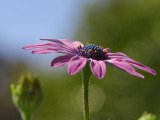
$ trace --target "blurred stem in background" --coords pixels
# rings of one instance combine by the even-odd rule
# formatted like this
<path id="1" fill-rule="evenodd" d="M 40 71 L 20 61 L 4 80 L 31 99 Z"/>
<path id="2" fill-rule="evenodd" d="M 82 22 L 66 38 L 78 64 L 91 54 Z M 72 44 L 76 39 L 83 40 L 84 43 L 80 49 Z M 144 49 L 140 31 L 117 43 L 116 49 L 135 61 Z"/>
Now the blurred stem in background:
<path id="1" fill-rule="evenodd" d="M 33 113 L 40 103 L 42 99 L 42 92 L 41 87 L 39 81 L 40 80 L 36 77 L 31 75 L 22 75 L 17 85 L 12 84 L 10 87 L 12 98 L 13 103 L 14 103 L 21 115 L 22 119 L 23 120 L 31 120 L 32 115 Z"/>
<path id="2" fill-rule="evenodd" d="M 91 74 L 90 67 L 89 69 L 89 65 L 88 63 L 82 71 L 82 87 L 83 101 L 83 108 L 84 120 L 89 120 L 89 116 L 90 118 L 89 113 L 89 96 L 88 98 L 89 94 L 88 96 L 89 88 L 89 81 Z"/>

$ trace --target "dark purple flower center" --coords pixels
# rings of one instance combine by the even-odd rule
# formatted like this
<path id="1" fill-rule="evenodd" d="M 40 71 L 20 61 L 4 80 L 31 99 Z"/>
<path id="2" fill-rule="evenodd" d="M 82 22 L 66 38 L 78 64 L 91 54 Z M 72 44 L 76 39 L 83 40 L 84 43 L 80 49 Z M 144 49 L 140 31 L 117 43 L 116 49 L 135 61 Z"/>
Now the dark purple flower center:
<path id="1" fill-rule="evenodd" d="M 109 52 L 109 49 L 104 48 L 106 49 L 103 48 L 103 47 L 95 45 L 96 44 L 84 44 L 83 48 L 81 45 L 78 47 L 79 53 L 80 55 L 87 58 L 91 58 L 97 60 L 106 60 L 107 58 L 107 57 L 106 53 Z"/>

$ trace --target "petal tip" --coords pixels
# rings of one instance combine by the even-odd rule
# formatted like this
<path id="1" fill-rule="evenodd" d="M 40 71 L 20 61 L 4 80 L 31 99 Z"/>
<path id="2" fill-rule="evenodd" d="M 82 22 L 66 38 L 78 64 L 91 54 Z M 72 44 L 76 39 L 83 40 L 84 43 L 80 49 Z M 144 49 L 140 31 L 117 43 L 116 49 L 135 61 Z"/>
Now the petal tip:
<path id="1" fill-rule="evenodd" d="M 99 80 L 101 80 L 105 77 L 103 76 L 98 77 Z"/>
<path id="2" fill-rule="evenodd" d="M 137 72 L 136 72 L 131 75 L 133 75 L 143 79 L 145 78 L 143 75 Z"/>
<path id="3" fill-rule="evenodd" d="M 35 52 L 34 51 L 30 52 L 34 54 Z"/>
<path id="4" fill-rule="evenodd" d="M 68 74 L 73 75 L 75 75 L 75 73 L 68 70 L 67 69 Z"/>
<path id="5" fill-rule="evenodd" d="M 54 67 L 54 64 L 51 62 L 50 66 L 53 67 Z"/>
<path id="6" fill-rule="evenodd" d="M 23 47 L 20 49 L 24 50 L 27 50 L 27 46 Z"/>
<path id="7" fill-rule="evenodd" d="M 75 73 L 70 73 L 71 75 L 75 75 Z"/>
<path id="8" fill-rule="evenodd" d="M 20 48 L 23 50 L 26 48 L 24 47 Z"/>
<path id="9" fill-rule="evenodd" d="M 39 39 L 41 40 L 45 40 L 47 39 L 41 38 Z"/>
<path id="10" fill-rule="evenodd" d="M 154 77 L 157 73 L 156 72 L 156 71 L 153 70 L 151 73 Z"/>

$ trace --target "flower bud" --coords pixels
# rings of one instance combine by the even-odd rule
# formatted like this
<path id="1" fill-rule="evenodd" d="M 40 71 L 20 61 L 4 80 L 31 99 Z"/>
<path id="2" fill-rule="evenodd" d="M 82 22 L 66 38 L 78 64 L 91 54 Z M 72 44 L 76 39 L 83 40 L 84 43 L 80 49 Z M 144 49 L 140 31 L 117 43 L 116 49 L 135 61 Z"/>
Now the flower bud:
<path id="1" fill-rule="evenodd" d="M 140 118 L 137 120 L 156 120 L 156 116 L 155 115 L 150 113 L 144 112 Z"/>
<path id="2" fill-rule="evenodd" d="M 31 75 L 22 75 L 17 85 L 12 84 L 10 87 L 12 96 L 12 100 L 15 105 L 21 113 L 25 114 L 29 114 L 27 115 L 31 116 L 31 114 L 37 107 L 41 101 L 42 99 L 42 92 L 41 87 L 39 81 L 40 80 L 36 77 Z"/>

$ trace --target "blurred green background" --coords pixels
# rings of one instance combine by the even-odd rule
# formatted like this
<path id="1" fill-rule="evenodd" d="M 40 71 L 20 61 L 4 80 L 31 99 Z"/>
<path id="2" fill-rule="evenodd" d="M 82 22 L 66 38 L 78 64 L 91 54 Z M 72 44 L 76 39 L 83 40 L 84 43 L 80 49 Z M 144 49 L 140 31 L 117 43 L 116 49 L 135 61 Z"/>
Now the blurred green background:
<path id="1" fill-rule="evenodd" d="M 108 117 L 111 120 L 137 120 L 145 110 L 146 111 L 156 114 L 160 120 L 160 82 L 159 78 L 160 66 L 160 17 L 160 0 L 103 0 L 101 1 L 86 5 L 83 11 L 81 22 L 77 26 L 71 37 L 85 43 L 94 43 L 105 47 L 109 47 L 114 52 L 120 51 L 125 53 L 132 58 L 149 66 L 157 71 L 157 76 L 154 77 L 151 75 L 142 71 L 139 71 L 146 76 L 144 80 L 130 75 L 118 69 L 108 66 L 106 76 L 103 80 L 98 80 L 93 76 L 91 77 L 90 96 L 91 120 L 107 120 Z M 0 54 L 0 120 L 21 120 L 20 116 L 18 112 L 11 101 L 11 96 L 9 90 L 9 85 L 12 83 L 16 83 L 22 73 L 33 73 L 39 76 L 43 91 L 44 97 L 42 103 L 33 116 L 33 120 L 81 120 L 83 119 L 81 107 L 82 107 L 81 96 L 81 79 L 80 73 L 74 76 L 67 75 L 66 68 L 58 69 L 49 68 L 50 62 L 51 59 L 47 61 L 48 69 L 41 67 L 41 69 L 31 66 L 35 63 L 30 64 L 24 59 L 9 60 L 4 56 Z M 29 55 L 27 57 L 31 57 L 38 60 L 53 55 L 43 55 L 39 56 Z M 33 43 L 26 43 L 28 44 L 34 44 Z M 23 51 L 25 55 L 27 53 Z"/>

